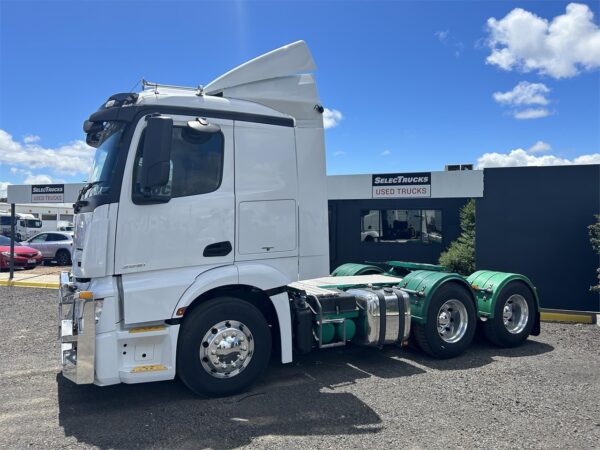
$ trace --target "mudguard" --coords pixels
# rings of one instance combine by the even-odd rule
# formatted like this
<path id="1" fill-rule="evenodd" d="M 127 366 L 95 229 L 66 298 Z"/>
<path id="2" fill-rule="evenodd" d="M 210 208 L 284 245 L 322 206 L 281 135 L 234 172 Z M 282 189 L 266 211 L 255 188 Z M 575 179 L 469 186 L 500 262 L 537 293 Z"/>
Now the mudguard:
<path id="1" fill-rule="evenodd" d="M 369 265 L 353 263 L 347 263 L 338 267 L 333 271 L 332 276 L 351 276 L 373 274 L 380 274 L 385 271 L 381 268 L 373 265 Z"/>
<path id="2" fill-rule="evenodd" d="M 465 278 L 455 273 L 421 270 L 416 270 L 405 276 L 399 286 L 407 292 L 408 292 L 410 297 L 412 321 L 424 325 L 426 321 L 427 313 L 430 301 L 437 289 L 442 285 L 449 282 L 456 282 L 464 286 L 471 293 L 474 303 L 476 302 L 473 292 Z"/>
<path id="3" fill-rule="evenodd" d="M 519 274 L 480 270 L 470 275 L 467 279 L 467 281 L 475 293 L 477 304 L 478 313 L 480 317 L 493 319 L 496 302 L 505 286 L 514 281 L 520 281 L 527 285 L 531 291 L 535 300 L 536 308 L 536 316 L 534 325 L 531 335 L 539 335 L 540 331 L 540 323 L 539 300 L 536 288 L 528 278 Z"/>

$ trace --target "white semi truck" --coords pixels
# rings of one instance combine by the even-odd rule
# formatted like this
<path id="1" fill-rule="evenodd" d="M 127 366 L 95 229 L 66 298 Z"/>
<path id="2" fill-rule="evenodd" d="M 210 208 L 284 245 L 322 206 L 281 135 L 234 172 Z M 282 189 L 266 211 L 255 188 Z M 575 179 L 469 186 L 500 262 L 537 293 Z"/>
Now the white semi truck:
<path id="1" fill-rule="evenodd" d="M 195 393 L 226 395 L 246 388 L 262 374 L 273 353 L 283 363 L 291 362 L 295 354 L 333 346 L 358 345 L 381 347 L 387 344 L 407 345 L 411 330 L 421 349 L 436 357 L 454 357 L 468 348 L 479 322 L 493 343 L 512 347 L 539 331 L 538 298 L 532 283 L 525 276 L 480 270 L 467 278 L 435 266 L 391 261 L 380 265 L 346 264 L 329 275 L 327 207 L 323 113 L 312 72 L 316 68 L 306 45 L 302 40 L 260 56 L 236 68 L 203 87 L 191 88 L 145 83 L 141 93 L 114 94 L 83 124 L 88 143 L 97 148 L 89 180 L 75 205 L 75 228 L 72 271 L 61 274 L 59 305 L 62 373 L 76 383 L 104 385 L 170 380 L 177 376 Z"/>
<path id="2" fill-rule="evenodd" d="M 17 241 L 22 241 L 29 238 L 42 231 L 42 221 L 31 214 L 23 213 L 15 213 L 15 236 Z M 0 211 L 0 234 L 9 236 L 11 232 L 11 214 L 7 211 Z"/>

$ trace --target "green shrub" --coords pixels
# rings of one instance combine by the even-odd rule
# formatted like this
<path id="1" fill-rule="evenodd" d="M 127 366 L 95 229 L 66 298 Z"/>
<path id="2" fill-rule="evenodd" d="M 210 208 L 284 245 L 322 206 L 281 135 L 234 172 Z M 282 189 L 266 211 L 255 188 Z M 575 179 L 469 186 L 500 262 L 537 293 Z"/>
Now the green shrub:
<path id="1" fill-rule="evenodd" d="M 465 275 L 469 275 L 475 271 L 475 199 L 470 199 L 463 207 L 460 212 L 461 235 L 454 241 L 450 244 L 449 248 L 440 255 L 439 264 L 445 266 L 452 271 Z"/>
<path id="2" fill-rule="evenodd" d="M 600 256 L 600 214 L 596 216 L 596 222 L 588 227 L 589 228 L 590 240 L 593 248 Z M 600 292 L 600 282 L 596 286 L 592 286 L 591 290 L 595 292 Z M 598 276 L 599 281 L 600 279 L 600 267 L 597 270 Z"/>

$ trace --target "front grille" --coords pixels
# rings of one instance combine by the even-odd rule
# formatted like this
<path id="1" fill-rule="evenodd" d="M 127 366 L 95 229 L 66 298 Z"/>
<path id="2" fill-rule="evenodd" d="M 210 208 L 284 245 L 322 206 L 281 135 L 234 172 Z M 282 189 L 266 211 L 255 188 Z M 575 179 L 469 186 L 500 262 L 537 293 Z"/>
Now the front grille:
<path id="1" fill-rule="evenodd" d="M 21 253 L 14 255 L 20 257 L 25 257 L 29 258 L 34 257 L 38 254 L 36 253 Z"/>

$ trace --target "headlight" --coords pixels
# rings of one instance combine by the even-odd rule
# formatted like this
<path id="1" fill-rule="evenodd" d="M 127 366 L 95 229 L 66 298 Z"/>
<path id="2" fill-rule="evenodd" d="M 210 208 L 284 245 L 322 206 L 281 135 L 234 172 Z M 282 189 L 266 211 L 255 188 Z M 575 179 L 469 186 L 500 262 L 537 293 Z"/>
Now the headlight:
<path id="1" fill-rule="evenodd" d="M 7 257 L 10 257 L 10 252 L 0 252 L 0 255 Z"/>
<path id="2" fill-rule="evenodd" d="M 41 256 L 41 251 L 38 250 L 36 254 L 36 256 Z"/>

